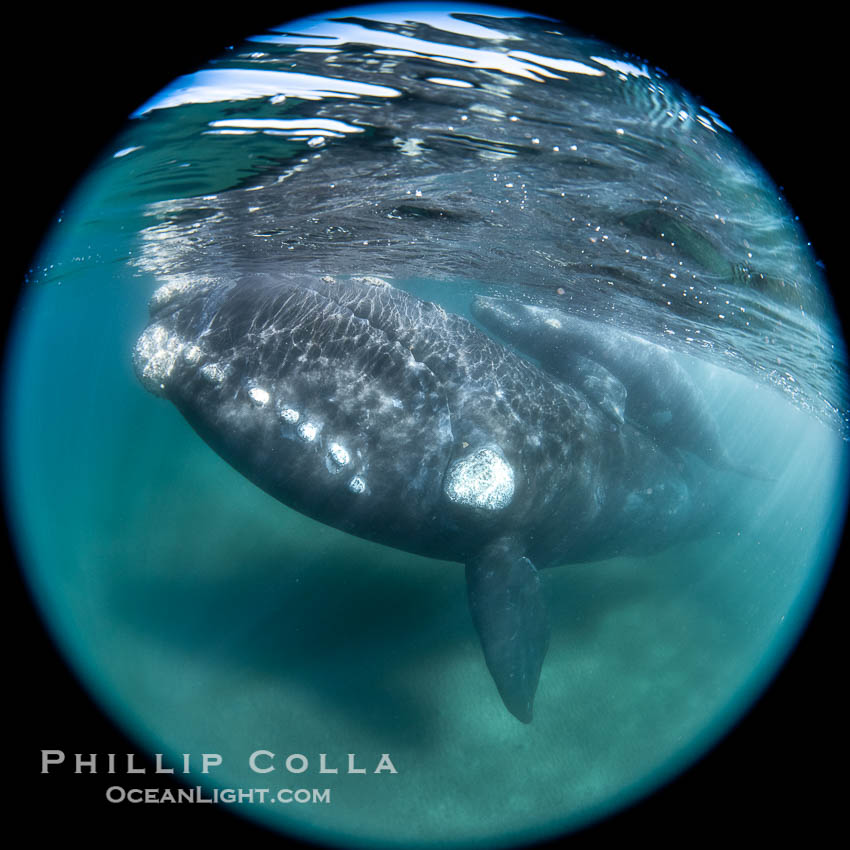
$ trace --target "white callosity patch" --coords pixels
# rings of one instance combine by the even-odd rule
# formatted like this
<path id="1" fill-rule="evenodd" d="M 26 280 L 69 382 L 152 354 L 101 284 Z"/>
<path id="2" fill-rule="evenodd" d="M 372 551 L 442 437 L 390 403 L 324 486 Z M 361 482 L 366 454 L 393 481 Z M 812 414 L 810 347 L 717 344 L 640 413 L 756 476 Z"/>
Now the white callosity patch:
<path id="1" fill-rule="evenodd" d="M 226 369 L 215 363 L 206 363 L 200 370 L 202 376 L 209 382 L 215 384 L 219 384 L 223 383 L 226 377 Z"/>
<path id="2" fill-rule="evenodd" d="M 366 484 L 363 478 L 359 476 L 353 476 L 348 484 L 348 488 L 353 494 L 363 494 L 366 488 Z"/>
<path id="3" fill-rule="evenodd" d="M 134 366 L 141 382 L 152 393 L 161 394 L 184 347 L 184 341 L 161 324 L 154 324 L 145 329 L 137 341 L 133 353 Z"/>
<path id="4" fill-rule="evenodd" d="M 248 390 L 248 394 L 251 401 L 256 407 L 264 407 L 270 399 L 268 391 L 259 387 L 252 387 Z"/>
<path id="5" fill-rule="evenodd" d="M 355 276 L 350 279 L 355 282 L 362 283 L 381 288 L 392 288 L 391 284 L 381 278 L 374 276 Z"/>
<path id="6" fill-rule="evenodd" d="M 328 469 L 333 473 L 340 472 L 350 461 L 350 453 L 342 446 L 336 442 L 331 442 L 328 448 L 327 455 Z"/>
<path id="7" fill-rule="evenodd" d="M 201 348 L 196 345 L 188 345 L 183 348 L 182 353 L 184 360 L 189 363 L 194 365 L 194 364 L 198 363 L 203 353 Z"/>
<path id="8" fill-rule="evenodd" d="M 178 295 L 195 285 L 196 281 L 190 278 L 176 278 L 165 283 L 156 290 L 151 297 L 149 303 L 149 307 L 152 312 L 160 308 L 172 300 Z"/>
<path id="9" fill-rule="evenodd" d="M 279 415 L 281 420 L 289 424 L 294 424 L 298 422 L 300 418 L 300 412 L 292 407 L 282 406 L 279 409 Z"/>
<path id="10" fill-rule="evenodd" d="M 308 421 L 303 423 L 298 427 L 297 432 L 299 437 L 306 442 L 312 442 L 315 440 L 319 430 L 316 424 Z"/>
<path id="11" fill-rule="evenodd" d="M 491 510 L 499 510 L 505 508 L 513 497 L 515 486 L 513 468 L 495 448 L 484 447 L 455 462 L 449 470 L 444 489 L 449 500 L 456 503 Z"/>

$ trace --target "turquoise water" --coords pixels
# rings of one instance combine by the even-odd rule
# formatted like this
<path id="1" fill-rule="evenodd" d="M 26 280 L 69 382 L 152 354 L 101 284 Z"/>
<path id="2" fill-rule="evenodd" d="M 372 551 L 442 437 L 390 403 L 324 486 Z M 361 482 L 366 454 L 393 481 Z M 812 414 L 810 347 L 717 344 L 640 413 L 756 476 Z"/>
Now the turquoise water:
<path id="1" fill-rule="evenodd" d="M 821 587 L 840 532 L 846 498 L 846 442 L 815 400 L 823 397 L 837 408 L 846 389 L 830 371 L 808 370 L 799 345 L 818 346 L 834 332 L 830 315 L 812 320 L 822 333 L 811 338 L 806 323 L 772 329 L 775 349 L 798 346 L 791 377 L 806 390 L 787 393 L 788 383 L 759 377 L 771 364 L 761 349 L 739 339 L 737 353 L 756 369 L 719 369 L 728 355 L 682 361 L 696 376 L 729 444 L 776 477 L 769 483 L 718 473 L 737 521 L 713 534 L 647 557 L 552 568 L 543 575 L 554 629 L 531 726 L 521 725 L 505 711 L 487 672 L 467 608 L 462 565 L 420 558 L 343 534 L 295 513 L 266 495 L 209 450 L 169 404 L 146 393 L 133 374 L 130 352 L 147 319 L 147 300 L 168 273 L 186 274 L 187 242 L 223 244 L 222 267 L 239 262 L 215 216 L 151 230 L 151 201 L 177 206 L 202 193 L 250 187 L 258 175 L 210 170 L 222 153 L 203 157 L 211 138 L 192 135 L 193 121 L 207 127 L 222 104 L 188 104 L 159 114 L 186 137 L 151 143 L 152 124 L 128 128 L 148 145 L 143 169 L 129 154 L 106 160 L 94 170 L 48 241 L 19 308 L 6 362 L 6 503 L 26 575 L 53 634 L 86 686 L 148 753 L 220 753 L 224 761 L 209 783 L 221 787 L 329 787 L 330 805 L 244 806 L 245 814 L 288 833 L 348 845 L 504 845 L 559 834 L 632 801 L 685 767 L 726 731 L 761 691 L 795 642 Z M 463 314 L 474 292 L 493 292 L 492 279 L 446 273 L 396 278 L 395 283 Z M 257 749 L 307 755 L 312 770 L 300 776 L 251 773 L 246 758 Z M 367 775 L 318 775 L 319 753 L 341 767 L 354 752 Z M 207 171 L 180 184 L 175 169 L 194 151 Z M 611 302 L 641 319 L 657 307 L 618 296 Z M 271 151 L 285 164 L 303 155 L 307 141 L 285 141 L 293 148 Z M 249 137 L 241 149 L 266 154 L 273 136 Z M 800 288 L 822 286 L 805 265 L 793 267 Z M 763 291 L 747 293 L 767 314 L 780 308 Z M 387 752 L 399 773 L 370 773 Z M 501 283 L 498 291 L 529 298 L 526 287 Z M 705 318 L 686 317 L 703 334 L 713 330 Z M 260 213 L 277 213 L 258 191 Z M 770 257 L 771 272 L 793 251 Z"/>

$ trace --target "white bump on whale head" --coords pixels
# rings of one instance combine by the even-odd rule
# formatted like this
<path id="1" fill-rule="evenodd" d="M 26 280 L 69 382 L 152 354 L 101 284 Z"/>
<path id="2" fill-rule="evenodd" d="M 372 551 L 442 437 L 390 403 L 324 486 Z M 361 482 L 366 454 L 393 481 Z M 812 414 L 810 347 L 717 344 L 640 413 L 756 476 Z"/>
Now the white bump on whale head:
<path id="1" fill-rule="evenodd" d="M 499 510 L 504 508 L 511 502 L 515 488 L 514 473 L 512 468 L 496 448 L 484 447 L 455 462 L 448 471 L 444 491 L 450 501 L 487 510 Z"/>
<path id="2" fill-rule="evenodd" d="M 203 353 L 201 348 L 196 345 L 188 345 L 183 348 L 182 353 L 184 359 L 191 364 L 196 364 L 200 359 Z"/>
<path id="3" fill-rule="evenodd" d="M 349 463 L 350 459 L 350 454 L 345 448 L 338 443 L 333 442 L 328 446 L 327 458 L 329 471 L 335 473 L 341 471 L 343 467 Z"/>
<path id="4" fill-rule="evenodd" d="M 154 292 L 149 301 L 149 308 L 153 311 L 157 310 L 172 300 L 178 295 L 184 292 L 196 284 L 196 280 L 189 278 L 176 278 L 167 282 L 161 286 Z"/>
<path id="5" fill-rule="evenodd" d="M 363 478 L 356 475 L 348 482 L 348 489 L 355 494 L 362 494 L 366 488 L 366 484 Z"/>
<path id="6" fill-rule="evenodd" d="M 383 279 L 376 276 L 366 275 L 368 276 L 355 276 L 350 279 L 355 282 L 362 283 L 381 288 L 393 288 L 390 283 Z"/>
<path id="7" fill-rule="evenodd" d="M 306 442 L 313 442 L 318 434 L 319 429 L 317 425 L 308 421 L 309 422 L 304 422 L 298 427 L 297 432 L 299 437 Z"/>
<path id="8" fill-rule="evenodd" d="M 249 398 L 254 405 L 259 408 L 264 407 L 268 402 L 270 398 L 268 391 L 259 387 L 251 387 L 248 391 Z"/>
<path id="9" fill-rule="evenodd" d="M 172 333 L 162 324 L 153 324 L 144 330 L 136 342 L 133 353 L 133 363 L 140 380 L 147 389 L 155 394 L 162 394 L 166 384 L 184 347 L 184 341 L 176 334 Z"/>
<path id="10" fill-rule="evenodd" d="M 298 422 L 300 418 L 300 412 L 292 407 L 282 406 L 279 409 L 279 417 L 285 422 L 289 424 L 294 424 Z"/>
<path id="11" fill-rule="evenodd" d="M 215 363 L 207 363 L 199 370 L 204 379 L 213 384 L 220 384 L 224 382 L 227 373 L 227 369 Z"/>
<path id="12" fill-rule="evenodd" d="M 549 326 L 556 329 L 561 329 L 562 325 L 561 321 L 556 318 L 549 317 L 544 320 L 544 323 Z"/>

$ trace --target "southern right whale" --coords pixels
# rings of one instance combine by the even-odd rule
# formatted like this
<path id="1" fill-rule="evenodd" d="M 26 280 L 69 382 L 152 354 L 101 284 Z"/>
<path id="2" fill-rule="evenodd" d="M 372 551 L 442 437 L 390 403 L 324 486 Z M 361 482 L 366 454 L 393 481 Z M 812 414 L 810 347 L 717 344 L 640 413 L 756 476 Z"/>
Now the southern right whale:
<path id="1" fill-rule="evenodd" d="M 568 380 L 558 379 L 488 336 L 471 322 L 375 278 L 293 277 L 257 273 L 230 280 L 166 283 L 150 300 L 151 320 L 133 349 L 135 370 L 146 389 L 171 401 L 206 442 L 245 476 L 280 501 L 320 521 L 362 537 L 422 555 L 465 563 L 470 607 L 490 671 L 506 707 L 523 722 L 531 721 L 533 701 L 549 639 L 549 624 L 538 572 L 542 568 L 627 554 L 648 554 L 707 530 L 714 518 L 717 501 L 702 464 L 688 466 L 628 420 L 616 428 L 602 406 Z"/>
<path id="2" fill-rule="evenodd" d="M 610 324 L 585 319 L 556 308 L 491 297 L 477 296 L 472 305 L 472 314 L 486 328 L 535 358 L 545 370 L 579 387 L 618 423 L 629 422 L 645 431 L 669 449 L 687 451 L 714 467 L 765 480 L 772 480 L 764 471 L 733 458 L 721 436 L 715 420 L 699 388 L 670 350 Z"/>

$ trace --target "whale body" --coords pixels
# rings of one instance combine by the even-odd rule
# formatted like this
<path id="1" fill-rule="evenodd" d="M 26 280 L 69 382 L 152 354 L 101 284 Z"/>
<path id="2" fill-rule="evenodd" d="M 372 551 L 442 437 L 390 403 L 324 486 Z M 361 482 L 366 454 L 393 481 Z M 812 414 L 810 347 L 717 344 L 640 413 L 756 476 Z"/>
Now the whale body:
<path id="1" fill-rule="evenodd" d="M 545 370 L 579 387 L 618 423 L 627 421 L 643 430 L 669 450 L 690 452 L 711 466 L 764 480 L 773 480 L 767 473 L 731 456 L 700 390 L 671 351 L 615 326 L 582 318 L 557 308 L 492 297 L 476 296 L 472 305 L 473 316 L 487 329 L 536 359 Z"/>
<path id="2" fill-rule="evenodd" d="M 647 431 L 612 413 L 623 400 L 606 367 L 590 358 L 569 379 L 556 377 L 488 336 L 473 323 L 376 278 L 286 277 L 255 273 L 228 281 L 165 284 L 150 301 L 151 318 L 132 354 L 137 375 L 147 389 L 171 401 L 202 438 L 238 471 L 289 507 L 349 533 L 410 552 L 465 564 L 470 607 L 487 663 L 505 705 L 520 720 L 530 723 L 535 692 L 549 640 L 549 623 L 539 577 L 542 568 L 627 554 L 648 554 L 704 531 L 712 514 L 711 488 L 674 452 L 665 451 Z"/>

